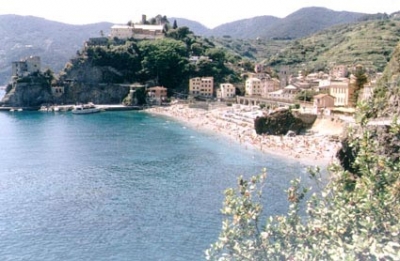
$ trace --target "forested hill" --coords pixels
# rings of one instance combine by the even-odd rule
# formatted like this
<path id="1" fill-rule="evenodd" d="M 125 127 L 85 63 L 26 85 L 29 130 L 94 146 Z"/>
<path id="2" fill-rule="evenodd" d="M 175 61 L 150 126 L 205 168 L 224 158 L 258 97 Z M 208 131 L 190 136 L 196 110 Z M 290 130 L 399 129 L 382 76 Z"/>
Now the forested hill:
<path id="1" fill-rule="evenodd" d="M 229 49 L 238 55 L 274 68 L 278 68 L 284 65 L 289 65 L 294 71 L 302 69 L 313 72 L 322 70 L 324 71 L 334 64 L 339 64 L 352 65 L 356 63 L 364 64 L 368 70 L 381 72 L 385 67 L 390 58 L 393 51 L 400 40 L 400 17 L 392 16 L 385 19 L 378 19 L 361 21 L 356 23 L 336 26 L 320 31 L 307 37 L 291 40 L 234 39 L 230 37 L 214 38 L 215 42 L 222 46 Z"/>

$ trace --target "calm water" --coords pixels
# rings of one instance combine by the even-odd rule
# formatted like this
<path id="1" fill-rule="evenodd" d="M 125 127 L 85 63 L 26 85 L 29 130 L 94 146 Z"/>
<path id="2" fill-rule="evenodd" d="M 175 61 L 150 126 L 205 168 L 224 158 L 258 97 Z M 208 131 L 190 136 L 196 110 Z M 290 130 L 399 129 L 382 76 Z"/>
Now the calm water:
<path id="1" fill-rule="evenodd" d="M 220 213 L 224 189 L 234 186 L 238 175 L 257 175 L 265 166 L 269 171 L 268 184 L 265 191 L 266 214 L 284 213 L 286 209 L 283 190 L 288 187 L 289 180 L 305 172 L 303 166 L 245 149 L 215 136 L 206 135 L 164 118 L 151 116 L 143 112 L 105 112 L 89 115 L 74 115 L 69 113 L 17 112 L 0 112 L 0 260 L 204 260 L 204 250 L 217 239 L 223 217 Z"/>

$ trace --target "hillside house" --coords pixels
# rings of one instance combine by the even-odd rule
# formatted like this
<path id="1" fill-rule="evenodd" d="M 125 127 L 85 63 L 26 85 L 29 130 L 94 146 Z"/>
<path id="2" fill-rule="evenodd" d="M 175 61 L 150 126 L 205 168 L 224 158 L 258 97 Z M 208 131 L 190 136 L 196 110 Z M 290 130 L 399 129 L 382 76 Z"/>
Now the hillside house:
<path id="1" fill-rule="evenodd" d="M 189 81 L 189 95 L 207 97 L 213 97 L 214 86 L 214 82 L 213 77 L 194 77 L 196 78 L 191 78 Z"/>
<path id="2" fill-rule="evenodd" d="M 351 87 L 349 86 L 349 82 L 347 81 L 331 81 L 331 83 L 329 86 L 329 94 L 334 97 L 335 97 L 335 106 L 343 106 L 345 107 L 352 106 L 352 102 L 351 99 L 353 95 L 353 91 Z"/>
<path id="3" fill-rule="evenodd" d="M 266 79 L 261 79 L 261 96 L 264 97 L 268 97 L 268 93 L 273 92 L 280 89 L 280 82 L 278 79 L 274 78 L 264 78 Z"/>
<path id="4" fill-rule="evenodd" d="M 296 96 L 299 91 L 299 89 L 292 85 L 289 85 L 284 88 L 277 91 L 268 93 L 268 97 L 269 99 L 282 101 L 289 102 L 293 102 Z"/>
<path id="5" fill-rule="evenodd" d="M 261 80 L 257 78 L 252 77 L 248 79 L 247 79 L 245 83 L 245 91 L 246 95 L 251 96 L 261 96 L 262 92 L 261 84 Z"/>
<path id="6" fill-rule="evenodd" d="M 222 99 L 231 99 L 235 97 L 236 95 L 236 88 L 233 84 L 227 83 L 222 83 L 224 84 L 220 84 L 220 88 L 217 91 L 217 98 Z"/>
<path id="7" fill-rule="evenodd" d="M 167 88 L 160 86 L 157 86 L 153 87 L 147 88 L 149 100 L 150 100 L 150 103 L 157 104 L 161 104 L 167 97 Z"/>
<path id="8" fill-rule="evenodd" d="M 319 109 L 322 108 L 329 108 L 334 107 L 335 103 L 335 97 L 332 96 L 328 94 L 318 94 L 313 97 L 314 105 L 313 103 L 314 107 L 315 107 Z"/>
<path id="9" fill-rule="evenodd" d="M 52 85 L 51 90 L 53 96 L 59 98 L 57 97 L 61 97 L 64 93 L 64 87 L 62 86 L 53 86 Z"/>

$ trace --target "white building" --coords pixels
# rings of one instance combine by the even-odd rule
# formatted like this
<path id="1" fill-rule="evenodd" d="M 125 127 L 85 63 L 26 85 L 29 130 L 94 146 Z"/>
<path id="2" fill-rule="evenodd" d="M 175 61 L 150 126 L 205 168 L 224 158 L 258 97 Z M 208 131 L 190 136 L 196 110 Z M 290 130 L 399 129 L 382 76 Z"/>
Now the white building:
<path id="1" fill-rule="evenodd" d="M 228 83 L 224 83 L 219 85 L 221 86 L 217 92 L 217 98 L 223 99 L 227 99 L 234 98 L 236 95 L 236 87 L 232 84 Z"/>
<path id="2" fill-rule="evenodd" d="M 337 81 L 332 81 L 329 87 L 329 94 L 335 97 L 335 106 L 351 106 L 352 104 L 351 98 L 353 94 L 353 92 L 349 85 L 349 82 L 344 82 L 340 81 L 336 82 Z"/>
<path id="3" fill-rule="evenodd" d="M 134 37 L 133 36 L 133 29 L 131 26 L 125 25 L 115 25 L 111 27 L 111 31 L 110 36 L 112 38 L 126 39 Z"/>
<path id="4" fill-rule="evenodd" d="M 268 98 L 274 100 L 278 100 L 288 102 L 293 102 L 296 96 L 299 91 L 296 87 L 292 85 L 289 85 L 284 88 L 277 91 L 268 93 Z"/>
<path id="5" fill-rule="evenodd" d="M 111 27 L 111 31 L 110 36 L 111 38 L 128 39 L 128 38 L 141 39 L 141 40 L 146 39 L 150 40 L 163 38 L 164 36 L 163 30 L 165 25 L 161 24 L 156 25 L 138 24 L 132 24 L 131 26 L 127 25 L 115 25 Z"/>
<path id="6" fill-rule="evenodd" d="M 245 91 L 246 95 L 251 96 L 261 96 L 262 92 L 261 84 L 261 80 L 257 78 L 252 78 L 254 77 L 247 79 L 245 83 Z"/>

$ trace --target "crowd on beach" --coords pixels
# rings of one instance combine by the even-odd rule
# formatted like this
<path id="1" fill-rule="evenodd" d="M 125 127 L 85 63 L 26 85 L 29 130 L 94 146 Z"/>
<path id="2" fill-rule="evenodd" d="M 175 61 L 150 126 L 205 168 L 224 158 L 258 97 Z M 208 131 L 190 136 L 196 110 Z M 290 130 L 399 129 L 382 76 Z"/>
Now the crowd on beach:
<path id="1" fill-rule="evenodd" d="M 327 165 L 335 160 L 335 155 L 341 144 L 331 136 L 318 133 L 291 136 L 287 135 L 257 135 L 254 129 L 254 118 L 260 115 L 260 110 L 255 110 L 243 105 L 236 107 L 212 107 L 207 110 L 196 108 L 191 108 L 186 104 L 176 104 L 171 106 L 161 107 L 152 107 L 145 110 L 150 113 L 170 117 L 198 130 L 207 131 L 222 135 L 243 145 L 246 149 L 250 147 L 258 149 L 263 152 L 273 154 L 300 161 L 310 165 Z"/>

